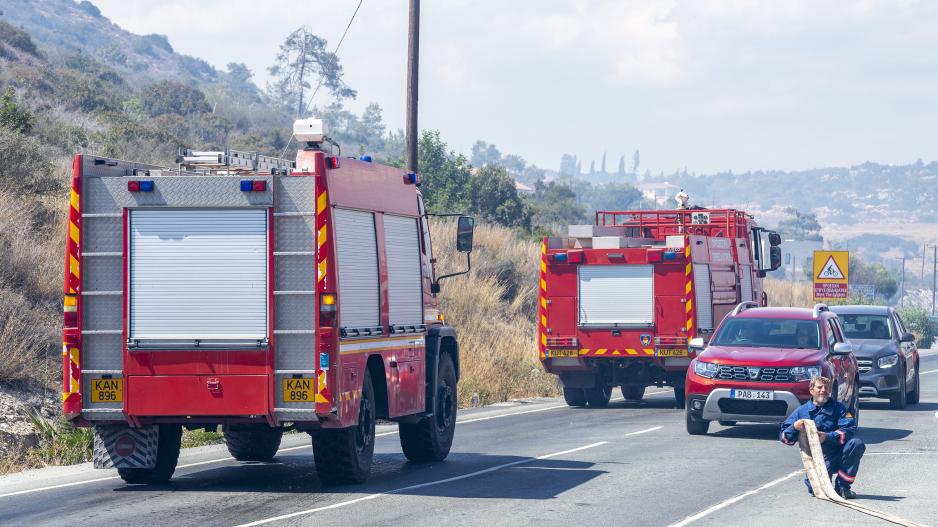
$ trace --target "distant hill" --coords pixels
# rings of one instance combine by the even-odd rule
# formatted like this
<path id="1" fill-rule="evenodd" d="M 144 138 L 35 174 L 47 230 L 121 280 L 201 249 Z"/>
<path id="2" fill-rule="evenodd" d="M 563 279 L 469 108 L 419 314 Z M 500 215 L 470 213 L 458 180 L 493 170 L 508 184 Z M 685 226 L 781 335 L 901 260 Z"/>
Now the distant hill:
<path id="1" fill-rule="evenodd" d="M 3 0 L 3 20 L 26 31 L 40 47 L 54 54 L 83 54 L 113 69 L 123 76 L 135 80 L 154 80 L 173 79 L 179 81 L 218 82 L 226 75 L 201 59 L 176 53 L 173 49 L 166 36 L 157 34 L 137 35 L 121 28 L 102 15 L 99 9 L 89 1 L 76 2 L 71 0 Z"/>

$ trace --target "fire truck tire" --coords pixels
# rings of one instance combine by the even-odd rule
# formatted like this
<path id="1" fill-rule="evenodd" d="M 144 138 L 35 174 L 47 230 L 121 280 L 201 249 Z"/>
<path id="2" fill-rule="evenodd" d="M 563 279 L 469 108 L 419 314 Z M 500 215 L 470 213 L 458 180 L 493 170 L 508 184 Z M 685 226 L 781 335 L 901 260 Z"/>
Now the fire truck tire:
<path id="1" fill-rule="evenodd" d="M 180 451 L 182 430 L 180 425 L 160 425 L 157 447 L 155 468 L 118 468 L 118 474 L 127 484 L 157 484 L 167 482 L 172 476 L 176 468 Z"/>
<path id="2" fill-rule="evenodd" d="M 441 461 L 447 457 L 451 448 L 456 427 L 457 399 L 455 368 L 451 356 L 447 354 L 442 354 L 439 361 L 438 382 L 436 389 L 436 404 L 431 417 L 422 419 L 415 423 L 399 423 L 400 444 L 407 459 L 413 462 L 428 462 Z"/>
<path id="3" fill-rule="evenodd" d="M 629 401 L 641 401 L 644 395 L 646 387 L 642 385 L 630 384 L 625 384 L 620 387 L 622 392 L 625 399 Z"/>
<path id="4" fill-rule="evenodd" d="M 675 407 L 679 409 L 684 409 L 686 404 L 685 393 L 685 385 L 681 384 L 673 386 L 675 401 Z"/>
<path id="5" fill-rule="evenodd" d="M 705 435 L 709 429 L 710 421 L 704 420 L 695 416 L 690 411 L 686 411 L 686 428 L 689 435 Z"/>
<path id="6" fill-rule="evenodd" d="M 566 404 L 573 407 L 583 407 L 587 406 L 587 397 L 584 389 L 580 388 L 575 388 L 564 386 L 563 389 L 563 394 Z"/>
<path id="7" fill-rule="evenodd" d="M 271 461 L 279 449 L 283 432 L 281 428 L 271 428 L 265 425 L 261 427 L 253 426 L 247 426 L 229 425 L 224 428 L 224 437 L 229 453 L 236 459 L 240 461 Z"/>
<path id="8" fill-rule="evenodd" d="M 611 398 L 612 387 L 599 385 L 593 388 L 586 389 L 585 392 L 588 405 L 594 408 L 603 408 L 607 407 Z"/>
<path id="9" fill-rule="evenodd" d="M 320 480 L 324 485 L 363 483 L 369 476 L 373 458 L 375 434 L 375 402 L 374 391 L 370 372 L 366 370 L 362 386 L 362 395 L 360 399 L 358 423 L 354 426 L 338 429 L 324 429 L 314 432 L 312 440 L 315 466 Z"/>

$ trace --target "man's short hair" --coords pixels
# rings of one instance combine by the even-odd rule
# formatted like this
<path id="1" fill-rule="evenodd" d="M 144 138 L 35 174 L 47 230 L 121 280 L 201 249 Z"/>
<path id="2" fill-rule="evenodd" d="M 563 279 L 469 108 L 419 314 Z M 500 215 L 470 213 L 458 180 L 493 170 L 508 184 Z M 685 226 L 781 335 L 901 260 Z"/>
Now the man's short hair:
<path id="1" fill-rule="evenodd" d="M 810 382 L 809 388 L 814 388 L 816 384 L 822 383 L 828 387 L 830 387 L 832 383 L 831 379 L 823 376 L 818 376 L 812 378 Z"/>

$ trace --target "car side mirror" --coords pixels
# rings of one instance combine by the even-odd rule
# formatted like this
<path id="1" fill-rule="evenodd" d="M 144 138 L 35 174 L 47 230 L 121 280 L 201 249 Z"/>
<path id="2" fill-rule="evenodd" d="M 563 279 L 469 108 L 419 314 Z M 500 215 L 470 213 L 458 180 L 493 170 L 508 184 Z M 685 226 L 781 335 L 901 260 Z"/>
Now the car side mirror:
<path id="1" fill-rule="evenodd" d="M 701 337 L 697 337 L 692 339 L 688 343 L 688 345 L 691 350 L 700 351 L 704 349 L 705 347 L 704 339 Z"/>
<path id="2" fill-rule="evenodd" d="M 852 344 L 847 343 L 844 342 L 840 343 L 836 343 L 833 348 L 832 354 L 839 355 L 848 355 L 853 353 L 854 349 Z"/>
<path id="3" fill-rule="evenodd" d="M 915 340 L 915 336 L 911 333 L 906 332 L 901 335 L 900 342 L 914 342 Z"/>
<path id="4" fill-rule="evenodd" d="M 473 244 L 474 218 L 469 216 L 459 216 L 457 224 L 457 228 L 456 243 L 458 252 L 468 253 L 472 252 Z"/>

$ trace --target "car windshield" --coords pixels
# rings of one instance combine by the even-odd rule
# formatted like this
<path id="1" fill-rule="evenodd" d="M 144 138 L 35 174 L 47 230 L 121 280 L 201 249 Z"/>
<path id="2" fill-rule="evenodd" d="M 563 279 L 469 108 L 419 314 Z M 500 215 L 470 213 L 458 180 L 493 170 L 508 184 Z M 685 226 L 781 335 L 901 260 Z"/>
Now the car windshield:
<path id="1" fill-rule="evenodd" d="M 740 347 L 765 347 L 811 349 L 820 349 L 820 328 L 817 321 L 789 319 L 743 318 L 732 318 L 724 321 L 717 333 L 710 342 L 711 345 Z"/>
<path id="2" fill-rule="evenodd" d="M 888 320 L 887 315 L 847 314 L 838 313 L 846 335 L 848 339 L 867 339 L 888 340 L 892 338 L 892 334 Z"/>

